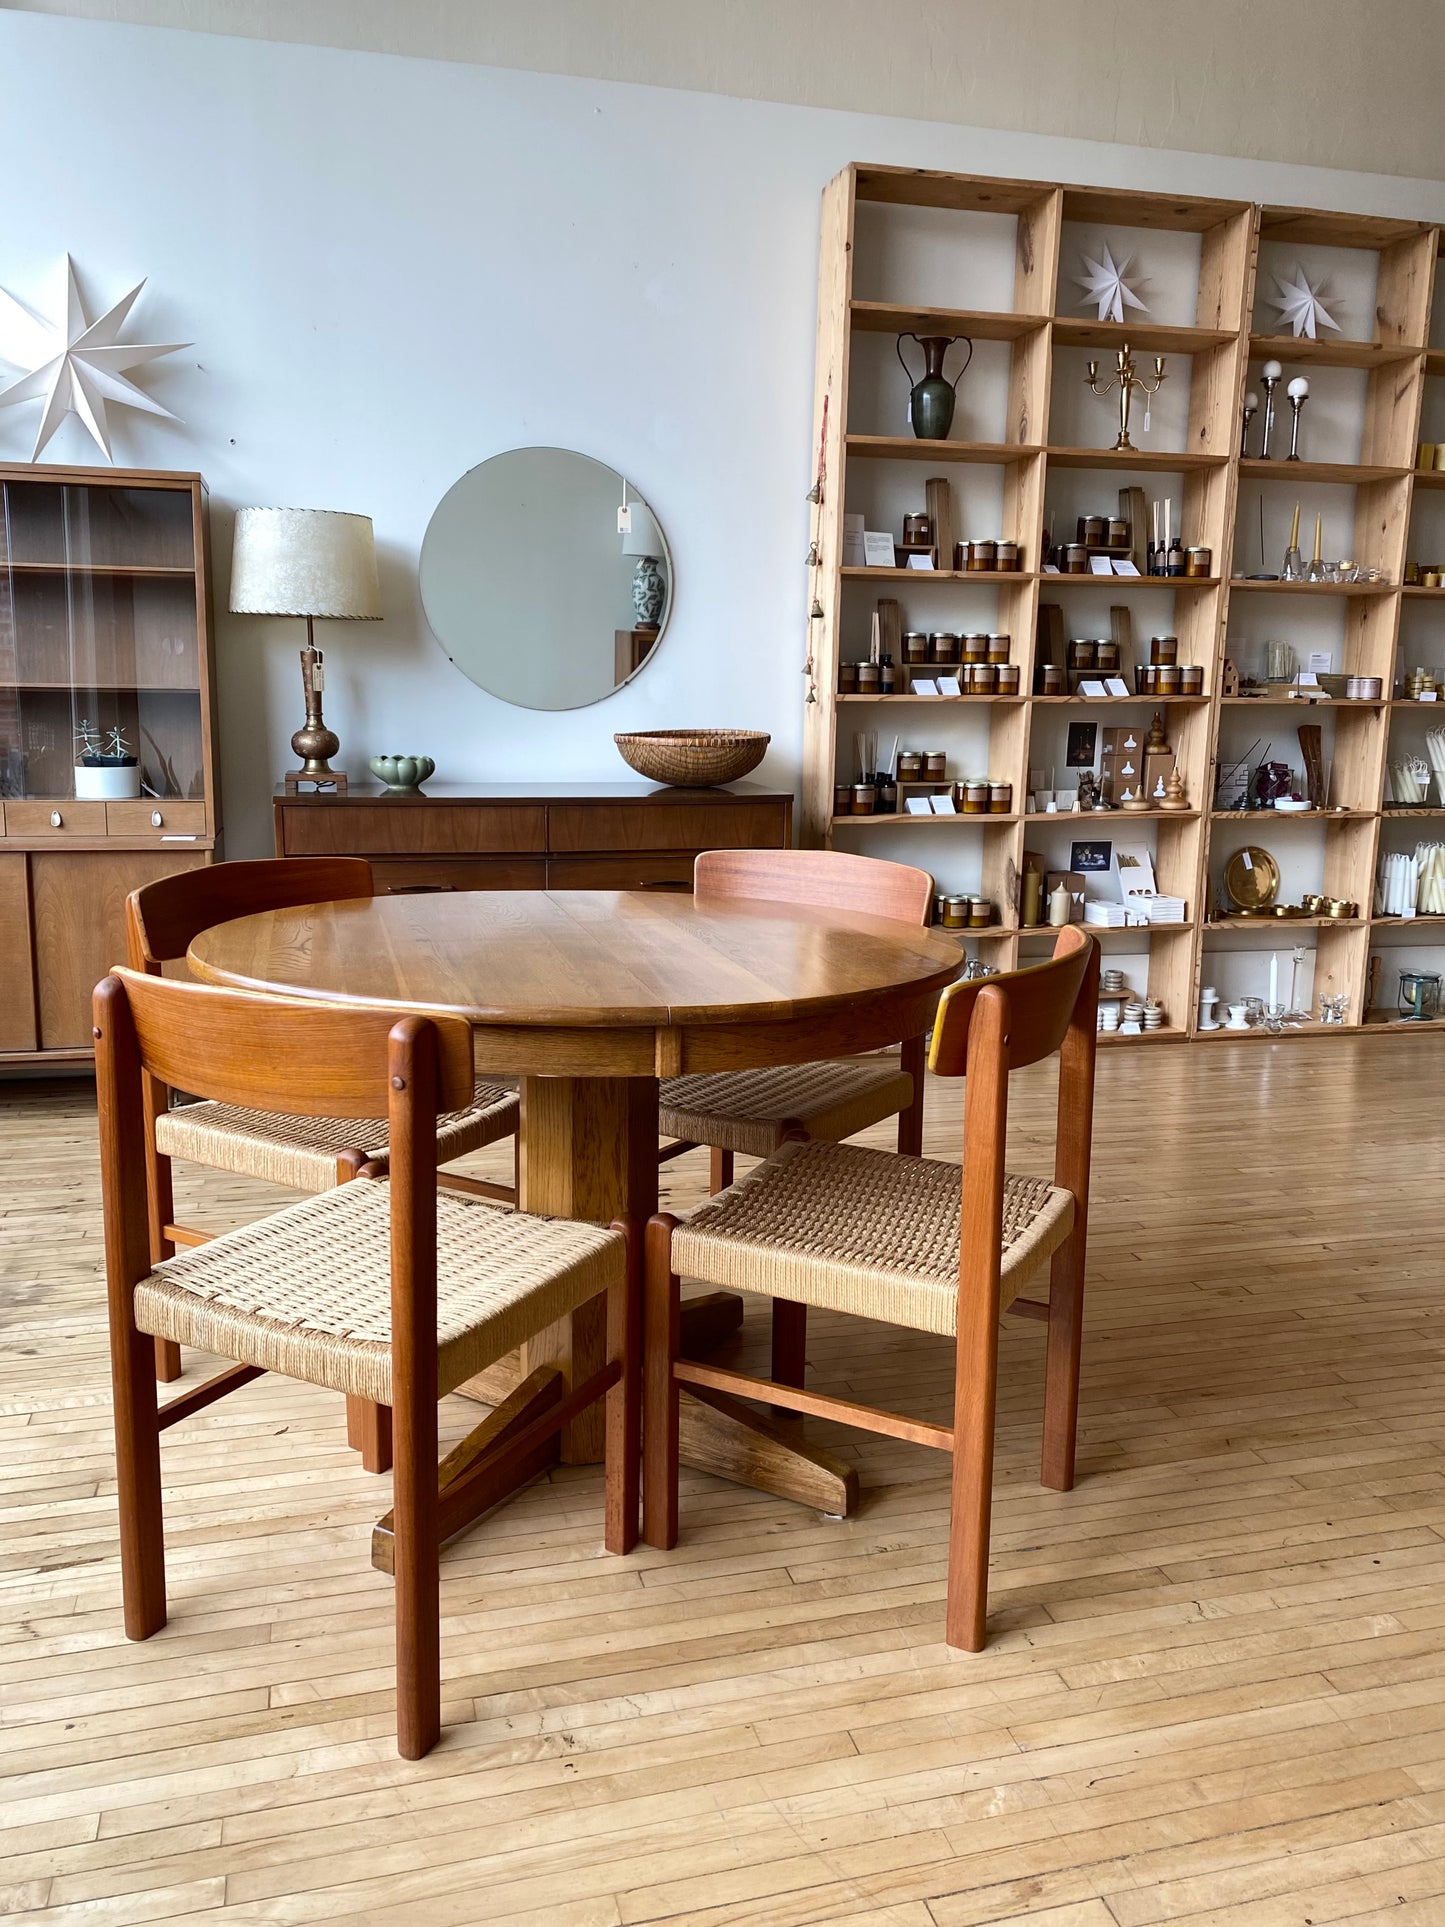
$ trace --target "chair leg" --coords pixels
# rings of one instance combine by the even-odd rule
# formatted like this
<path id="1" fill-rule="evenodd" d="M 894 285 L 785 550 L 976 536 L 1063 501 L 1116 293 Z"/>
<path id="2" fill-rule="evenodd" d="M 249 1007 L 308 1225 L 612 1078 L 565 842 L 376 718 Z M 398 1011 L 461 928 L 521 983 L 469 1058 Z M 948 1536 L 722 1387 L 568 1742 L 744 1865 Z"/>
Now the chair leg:
<path id="1" fill-rule="evenodd" d="M 416 1399 L 414 1387 L 401 1387 L 396 1406 L 396 1459 L 393 1484 L 398 1752 L 406 1759 L 420 1759 L 440 1736 L 438 1480 L 437 1412 L 434 1401 Z"/>
<path id="2" fill-rule="evenodd" d="M 614 1225 L 625 1237 L 627 1264 L 624 1279 L 609 1290 L 607 1311 L 609 1361 L 621 1365 L 621 1377 L 605 1396 L 605 1547 L 610 1553 L 630 1553 L 637 1543 L 640 1485 L 641 1384 L 640 1373 L 641 1331 L 641 1235 L 635 1220 Z"/>
<path id="3" fill-rule="evenodd" d="M 1053 1490 L 1068 1491 L 1074 1484 L 1084 1285 L 1084 1241 L 1075 1234 L 1054 1255 L 1051 1267 L 1041 1473 L 1041 1484 Z"/>
<path id="4" fill-rule="evenodd" d="M 157 1402 L 153 1372 L 154 1349 L 134 1327 L 111 1333 L 113 1396 L 125 1633 L 130 1639 L 144 1640 L 164 1626 L 167 1618 Z"/>
<path id="5" fill-rule="evenodd" d="M 672 1369 L 679 1350 L 680 1322 L 680 1283 L 671 1266 L 671 1242 L 677 1219 L 667 1214 L 654 1215 L 648 1222 L 645 1235 L 643 1374 L 643 1538 L 657 1549 L 670 1549 L 676 1544 L 678 1527 L 679 1440 L 679 1388 Z"/>
<path id="6" fill-rule="evenodd" d="M 771 1378 L 779 1384 L 802 1388 L 805 1382 L 807 1311 L 805 1304 L 776 1298 L 772 1304 L 771 1359 Z"/>
<path id="7" fill-rule="evenodd" d="M 363 1469 L 369 1473 L 380 1474 L 391 1469 L 393 1462 L 393 1433 L 391 1408 L 356 1397 L 346 1396 L 347 1443 L 361 1454 Z"/>
<path id="8" fill-rule="evenodd" d="M 960 1293 L 960 1315 L 956 1357 L 955 1409 L 945 1636 L 947 1644 L 977 1653 L 986 1643 L 987 1600 L 997 1374 L 997 1284 L 992 1292 Z"/>
<path id="9" fill-rule="evenodd" d="M 161 1384 L 173 1383 L 182 1376 L 182 1364 L 179 1344 L 172 1341 L 158 1337 L 153 1340 L 155 1379 Z"/>
<path id="10" fill-rule="evenodd" d="M 899 1114 L 897 1148 L 901 1155 L 922 1156 L 923 1142 L 926 1063 L 926 1037 L 920 1036 L 903 1041 L 900 1057 L 901 1068 L 913 1077 L 914 1096 L 910 1105 Z"/>
<path id="11" fill-rule="evenodd" d="M 734 1152 L 712 1147 L 710 1151 L 710 1172 L 709 1185 L 710 1193 L 714 1195 L 730 1186 L 734 1180 Z"/>

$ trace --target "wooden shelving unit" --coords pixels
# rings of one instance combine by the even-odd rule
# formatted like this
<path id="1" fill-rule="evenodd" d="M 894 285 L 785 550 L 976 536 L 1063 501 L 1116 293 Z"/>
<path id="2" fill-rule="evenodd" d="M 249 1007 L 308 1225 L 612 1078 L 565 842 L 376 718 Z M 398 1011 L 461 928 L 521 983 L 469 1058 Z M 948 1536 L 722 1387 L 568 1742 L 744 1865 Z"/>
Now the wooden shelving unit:
<path id="1" fill-rule="evenodd" d="M 1130 981 L 1163 1001 L 1167 1027 L 1134 1042 L 1195 1037 L 1199 984 L 1218 981 L 1226 1001 L 1262 987 L 1267 952 L 1305 941 L 1314 968 L 1313 998 L 1345 990 L 1352 1022 L 1280 1033 L 1331 1036 L 1363 1031 L 1373 938 L 1387 961 L 1404 931 L 1445 970 L 1445 920 L 1370 917 L 1379 841 L 1405 813 L 1383 808 L 1392 734 L 1433 721 L 1432 705 L 1396 702 L 1406 602 L 1422 637 L 1445 590 L 1401 586 L 1419 489 L 1440 517 L 1437 552 L 1445 556 L 1444 471 L 1414 469 L 1426 382 L 1445 382 L 1445 347 L 1428 345 L 1440 232 L 1398 220 L 855 164 L 830 181 L 823 195 L 814 448 L 823 479 L 810 623 L 802 835 L 806 844 L 861 849 L 929 867 L 944 888 L 992 895 L 1005 922 L 960 938 L 1006 968 L 1038 953 L 1049 933 L 1012 928 L 1025 849 L 1067 869 L 1070 841 L 1147 841 L 1161 890 L 1188 900 L 1188 923 L 1100 933 L 1114 956 L 1133 955 Z M 1052 768 L 1065 786 L 1061 734 L 1074 719 L 1146 718 L 1161 709 L 1192 808 L 1185 813 L 835 818 L 833 786 L 854 780 L 854 735 L 876 731 L 882 760 L 897 733 L 907 748 L 948 748 L 951 774 L 1011 782 L 1016 805 L 1035 770 Z M 1018 698 L 837 696 L 838 662 L 866 656 L 873 589 L 902 603 L 903 627 L 1008 633 L 1024 691 Z M 1044 698 L 1032 695 L 1040 601 L 1059 602 L 1071 634 L 1105 634 L 1086 597 L 1131 609 L 1136 643 L 1152 632 L 1178 635 L 1180 660 L 1205 666 L 1204 698 Z M 1113 513 L 1121 485 L 1171 498 L 1182 541 L 1212 548 L 1216 572 L 1207 580 L 1039 575 L 1043 532 L 1057 513 L 1061 539 L 1092 489 L 1092 513 Z M 953 480 L 957 537 L 1007 537 L 1020 543 L 1023 569 L 1011 575 L 840 567 L 845 510 L 899 533 L 902 508 L 924 508 L 924 471 Z M 1212 808 L 1219 762 L 1232 762 L 1250 701 L 1284 750 L 1301 721 L 1324 723 L 1341 810 L 1280 817 Z M 1341 673 L 1381 676 L 1386 694 L 1376 702 L 1220 697 L 1227 637 L 1264 638 L 1279 624 L 1314 625 Z M 1339 525 L 1334 549 L 1385 575 L 1380 583 L 1308 585 L 1247 579 L 1259 566 L 1259 529 L 1299 496 Z M 1289 413 L 1281 385 L 1272 460 L 1240 456 L 1241 402 L 1268 358 L 1332 391 L 1331 427 L 1353 407 L 1359 446 L 1346 448 L 1304 419 L 1303 460 L 1286 463 Z M 975 344 L 949 442 L 921 441 L 908 432 L 891 337 L 908 333 L 968 336 Z M 1265 276 L 1315 249 L 1346 250 L 1370 296 L 1345 306 L 1342 331 L 1312 342 L 1276 332 Z M 1286 873 L 1285 897 L 1309 888 L 1361 904 L 1359 918 L 1255 921 L 1214 916 L 1223 864 L 1246 841 L 1273 848 Z M 1141 356 L 1166 355 L 1170 397 L 1136 452 L 1111 448 L 1114 402 L 1081 403 L 1083 360 L 1108 361 L 1126 339 Z M 1079 312 L 1074 280 L 1082 255 L 1104 241 L 1146 276 L 1161 262 L 1149 314 L 1119 325 Z M 1434 650 L 1411 637 L 1408 660 L 1445 669 L 1445 627 Z M 1370 1018 L 1370 1035 L 1406 1029 Z"/>
<path id="2" fill-rule="evenodd" d="M 84 1065 L 92 1054 L 90 991 L 111 964 L 125 955 L 124 902 L 128 892 L 151 879 L 213 862 L 219 846 L 205 485 L 197 475 L 45 465 L 0 465 L 0 1076 L 8 1069 Z M 75 737 L 83 721 L 102 737 L 116 727 L 139 758 L 140 795 L 108 801 L 75 797 Z"/>

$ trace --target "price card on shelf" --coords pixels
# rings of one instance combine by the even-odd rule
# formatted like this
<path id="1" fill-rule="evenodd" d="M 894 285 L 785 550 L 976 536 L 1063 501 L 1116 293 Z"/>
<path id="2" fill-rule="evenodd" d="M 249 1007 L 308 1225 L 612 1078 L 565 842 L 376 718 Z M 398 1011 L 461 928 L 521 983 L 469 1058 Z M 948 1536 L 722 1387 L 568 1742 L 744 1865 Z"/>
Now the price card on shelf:
<path id="1" fill-rule="evenodd" d="M 929 797 L 908 796 L 905 801 L 906 813 L 918 816 L 927 816 L 932 814 Z"/>
<path id="2" fill-rule="evenodd" d="M 1113 563 L 1109 557 L 1096 555 L 1089 558 L 1090 573 L 1097 576 L 1109 576 L 1113 574 Z"/>
<path id="3" fill-rule="evenodd" d="M 911 571 L 932 571 L 934 567 L 933 558 L 931 552 L 910 554 L 908 559 L 907 566 Z"/>
<path id="4" fill-rule="evenodd" d="M 931 813 L 939 816 L 953 815 L 957 814 L 952 794 L 932 795 L 928 800 Z"/>
<path id="5" fill-rule="evenodd" d="M 1087 678 L 1082 678 L 1079 683 L 1077 693 L 1082 697 L 1100 698 L 1108 693 L 1104 682 L 1097 679 Z"/>
<path id="6" fill-rule="evenodd" d="M 1116 676 L 1104 678 L 1104 685 L 1107 692 L 1110 696 L 1121 697 L 1128 697 L 1131 693 L 1124 679 Z"/>
<path id="7" fill-rule="evenodd" d="M 1138 577 L 1140 573 L 1134 562 L 1128 559 L 1115 559 L 1112 564 L 1113 575 L 1121 577 Z"/>
<path id="8" fill-rule="evenodd" d="M 958 696 L 962 693 L 960 683 L 956 677 L 939 677 L 937 681 L 937 693 L 942 696 Z"/>
<path id="9" fill-rule="evenodd" d="M 867 567 L 893 567 L 895 562 L 895 544 L 890 532 L 865 531 L 863 535 L 864 562 Z"/>
<path id="10" fill-rule="evenodd" d="M 939 684 L 936 680 L 926 677 L 916 676 L 912 678 L 911 693 L 917 696 L 931 697 L 941 693 Z"/>

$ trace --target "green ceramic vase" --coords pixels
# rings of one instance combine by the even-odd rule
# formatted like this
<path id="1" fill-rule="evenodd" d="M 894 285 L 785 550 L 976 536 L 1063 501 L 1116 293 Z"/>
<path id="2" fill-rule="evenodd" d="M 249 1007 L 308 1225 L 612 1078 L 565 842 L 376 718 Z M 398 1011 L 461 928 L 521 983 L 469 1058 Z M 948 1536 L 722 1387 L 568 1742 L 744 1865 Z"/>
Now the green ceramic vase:
<path id="1" fill-rule="evenodd" d="M 897 338 L 898 358 L 910 382 L 910 420 L 916 439 L 943 440 L 948 438 L 955 410 L 957 384 L 971 361 L 974 344 L 967 340 L 968 356 L 951 383 L 943 374 L 944 360 L 948 349 L 956 338 L 939 336 L 920 337 L 907 333 Z M 916 383 L 901 351 L 904 339 L 917 342 L 925 356 L 925 373 Z"/>

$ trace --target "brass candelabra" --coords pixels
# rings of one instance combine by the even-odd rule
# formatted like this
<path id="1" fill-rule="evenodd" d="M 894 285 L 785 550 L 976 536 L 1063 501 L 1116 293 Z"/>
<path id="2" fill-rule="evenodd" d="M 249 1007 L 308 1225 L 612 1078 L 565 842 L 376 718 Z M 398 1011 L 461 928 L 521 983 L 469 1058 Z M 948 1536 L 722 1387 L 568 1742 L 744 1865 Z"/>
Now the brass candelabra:
<path id="1" fill-rule="evenodd" d="M 1129 427 L 1132 397 L 1136 389 L 1148 398 L 1157 392 L 1166 376 L 1163 355 L 1155 356 L 1155 376 L 1152 386 L 1146 376 L 1139 375 L 1127 341 L 1115 354 L 1115 371 L 1100 383 L 1098 362 L 1093 360 L 1088 363 L 1087 381 L 1092 393 L 1103 398 L 1117 387 L 1119 394 L 1120 418 L 1119 434 L 1113 447 L 1117 451 L 1134 451 L 1136 445 L 1130 440 Z"/>

